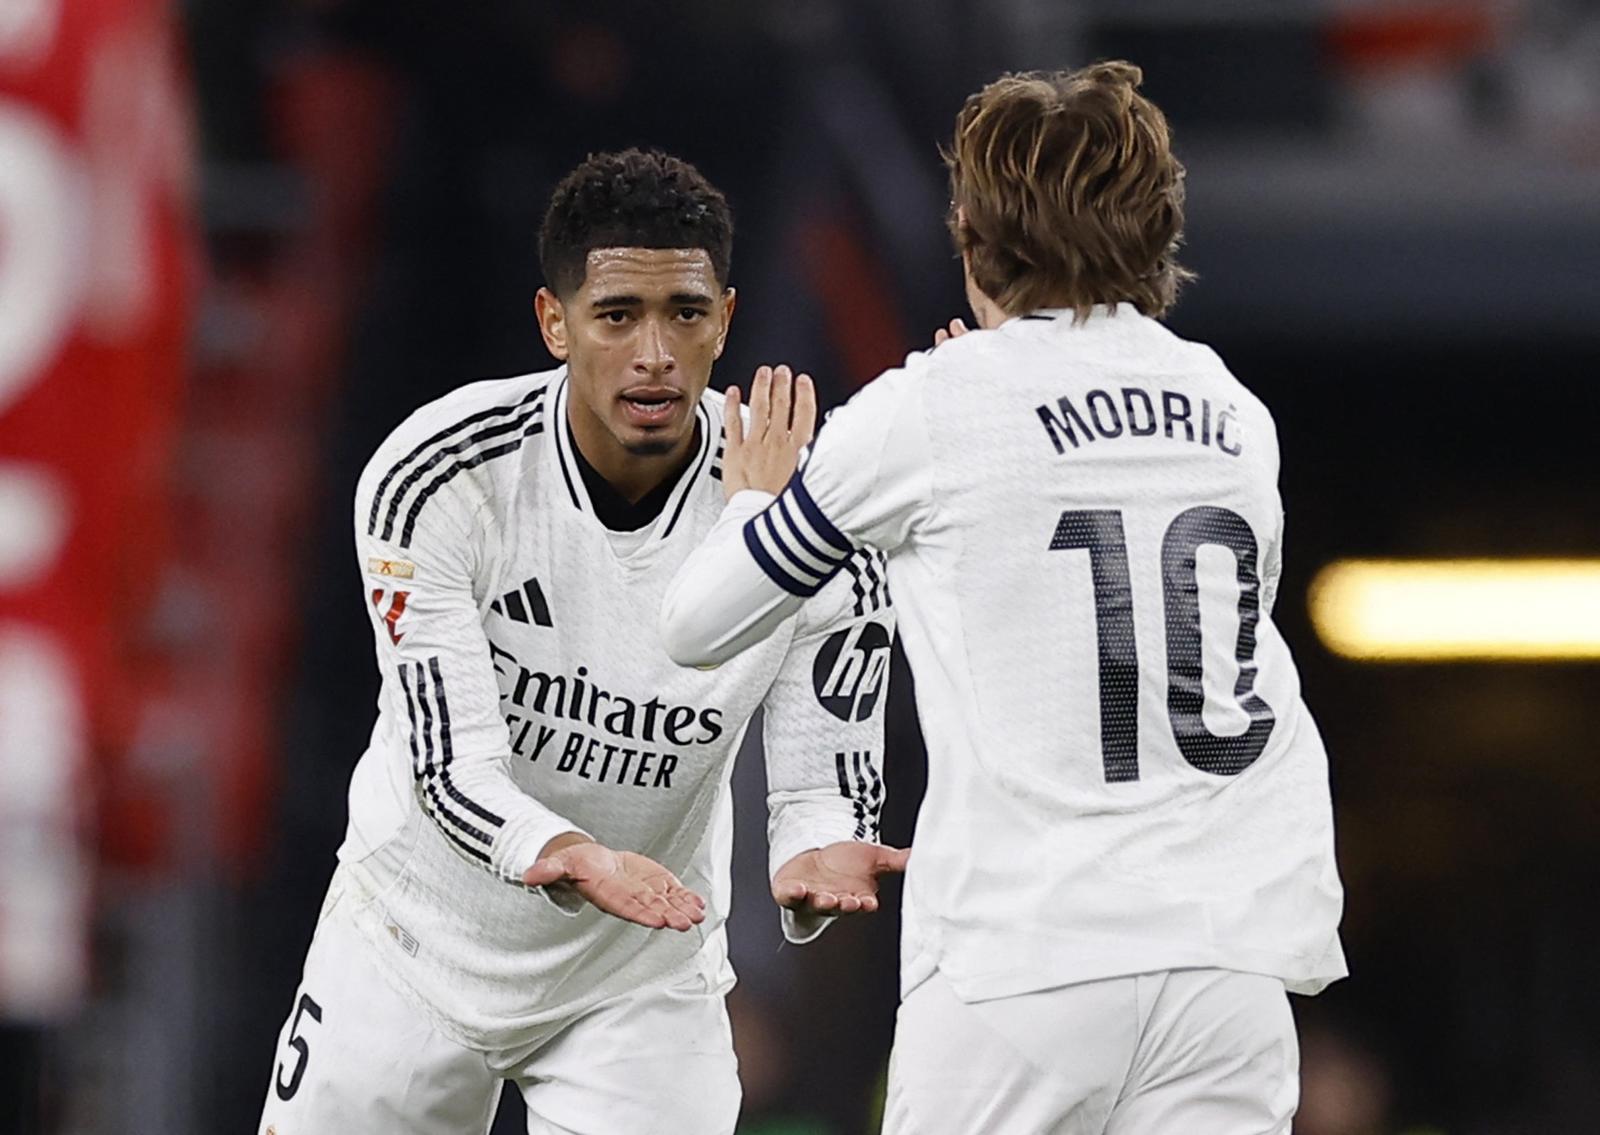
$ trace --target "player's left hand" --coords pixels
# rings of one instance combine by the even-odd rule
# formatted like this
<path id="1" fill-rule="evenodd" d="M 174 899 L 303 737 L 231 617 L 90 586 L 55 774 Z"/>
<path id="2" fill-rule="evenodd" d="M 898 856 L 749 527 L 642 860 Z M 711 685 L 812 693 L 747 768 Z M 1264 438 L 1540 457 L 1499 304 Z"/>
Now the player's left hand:
<path id="1" fill-rule="evenodd" d="M 687 931 L 705 919 L 705 899 L 683 885 L 669 869 L 641 854 L 614 850 L 584 836 L 567 843 L 567 837 L 559 837 L 554 851 L 547 844 L 546 854 L 524 873 L 523 882 L 529 886 L 558 886 L 568 888 L 607 914 L 648 928 Z"/>
<path id="2" fill-rule="evenodd" d="M 962 319 L 956 318 L 951 320 L 946 327 L 936 330 L 934 337 L 934 346 L 937 347 L 951 339 L 959 337 L 965 334 L 970 330 Z"/>
<path id="3" fill-rule="evenodd" d="M 808 374 L 795 375 L 787 365 L 759 367 L 753 378 L 749 403 L 750 421 L 746 428 L 740 413 L 741 397 L 738 386 L 729 386 L 725 396 L 725 426 L 727 437 L 722 480 L 727 500 L 742 489 L 755 488 L 775 495 L 783 490 L 797 467 L 800 452 L 814 437 L 816 414 L 815 386 Z"/>
<path id="4" fill-rule="evenodd" d="M 904 872 L 911 851 L 868 842 L 841 841 L 797 855 L 781 867 L 772 880 L 772 896 L 782 907 L 825 915 L 837 915 L 874 912 L 880 907 L 877 895 L 879 875 Z"/>

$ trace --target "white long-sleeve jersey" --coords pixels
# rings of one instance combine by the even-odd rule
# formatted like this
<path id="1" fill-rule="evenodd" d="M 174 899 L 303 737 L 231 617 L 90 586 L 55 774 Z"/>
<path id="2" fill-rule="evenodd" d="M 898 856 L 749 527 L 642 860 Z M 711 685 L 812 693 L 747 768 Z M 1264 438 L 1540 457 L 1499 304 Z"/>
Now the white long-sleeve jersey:
<path id="1" fill-rule="evenodd" d="M 655 522 L 636 533 L 608 533 L 596 518 L 571 446 L 565 368 L 551 372 L 467 385 L 417 411 L 379 448 L 359 481 L 355 514 L 357 550 L 383 681 L 371 744 L 352 774 L 348 834 L 338 854 L 364 894 L 360 919 L 384 967 L 453 1037 L 480 1048 L 513 1046 L 526 1030 L 628 989 L 699 969 L 723 981 L 731 844 L 730 766 L 752 714 L 764 704 L 772 869 L 801 851 L 838 840 L 876 839 L 888 649 L 894 626 L 879 554 L 867 553 L 756 649 L 711 672 L 674 666 L 655 633 L 666 584 L 721 513 L 722 402 L 709 392 L 696 409 L 700 446 Z M 569 830 L 654 858 L 708 899 L 706 921 L 688 933 L 649 930 L 521 886 L 520 879 L 550 838 Z M 815 935 L 785 915 L 785 930 L 796 941 Z"/>
<path id="2" fill-rule="evenodd" d="M 1282 561 L 1276 432 L 1270 415 L 1213 354 L 1123 304 L 1076 323 L 1070 312 L 1042 312 L 952 340 L 877 378 L 828 419 L 808 460 L 780 497 L 741 492 L 674 582 L 662 612 L 663 641 L 682 664 L 734 659 L 825 583 L 863 543 L 884 549 L 928 750 L 929 781 L 912 848 L 904 913 L 902 987 L 908 990 L 936 968 L 969 1001 L 1114 976 L 1184 967 L 1213 967 L 1275 975 L 1297 992 L 1314 992 L 1346 973 L 1337 931 L 1343 896 L 1335 865 L 1326 757 L 1288 649 L 1269 617 Z"/>

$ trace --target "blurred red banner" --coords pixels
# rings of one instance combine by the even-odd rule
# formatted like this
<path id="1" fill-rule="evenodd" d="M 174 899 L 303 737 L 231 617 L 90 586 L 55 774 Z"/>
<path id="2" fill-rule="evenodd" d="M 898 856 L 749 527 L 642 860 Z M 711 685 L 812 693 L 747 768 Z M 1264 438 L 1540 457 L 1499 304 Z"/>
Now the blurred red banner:
<path id="1" fill-rule="evenodd" d="M 0 1016 L 49 1017 L 69 1006 L 81 992 L 88 879 L 85 841 L 103 785 L 114 779 L 140 714 L 141 678 L 134 640 L 169 546 L 168 469 L 177 421 L 194 279 L 190 129 L 167 0 L 10 0 L 0 12 L 0 782 L 0 999 Z"/>

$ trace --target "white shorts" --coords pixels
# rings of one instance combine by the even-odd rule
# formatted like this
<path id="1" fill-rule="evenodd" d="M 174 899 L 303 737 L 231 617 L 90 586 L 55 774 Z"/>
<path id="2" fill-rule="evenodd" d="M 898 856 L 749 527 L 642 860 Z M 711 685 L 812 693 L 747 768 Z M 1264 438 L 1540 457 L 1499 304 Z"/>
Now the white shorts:
<path id="1" fill-rule="evenodd" d="M 538 1041 L 513 1051 L 479 1051 L 445 1037 L 377 971 L 371 947 L 352 921 L 336 875 L 308 953 L 303 979 L 279 1039 L 259 1135 L 481 1135 L 491 1127 L 503 1080 L 516 1083 L 527 1106 L 529 1135 L 657 1135 L 661 1132 L 732 1133 L 740 1106 L 740 1088 L 723 993 L 697 974 L 680 983 L 613 998 L 551 1027 Z"/>
<path id="2" fill-rule="evenodd" d="M 1078 984 L 1014 997 L 969 1003 L 959 1000 L 938 972 L 909 994 L 899 1009 L 883 1135 L 1288 1135 L 1298 1100 L 1298 1043 L 1285 989 L 1278 979 L 1218 970 L 1182 970 Z"/>

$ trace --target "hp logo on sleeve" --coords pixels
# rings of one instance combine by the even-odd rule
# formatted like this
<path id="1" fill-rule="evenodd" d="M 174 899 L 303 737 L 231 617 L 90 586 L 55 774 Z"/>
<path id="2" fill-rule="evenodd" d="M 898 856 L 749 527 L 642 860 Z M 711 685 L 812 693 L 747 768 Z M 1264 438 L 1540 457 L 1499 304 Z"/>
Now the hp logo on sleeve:
<path id="1" fill-rule="evenodd" d="M 876 622 L 865 622 L 835 633 L 825 641 L 815 660 L 813 668 L 813 685 L 819 704 L 834 716 L 845 721 L 863 721 L 872 714 L 887 684 L 890 661 L 890 635 L 884 626 Z"/>

